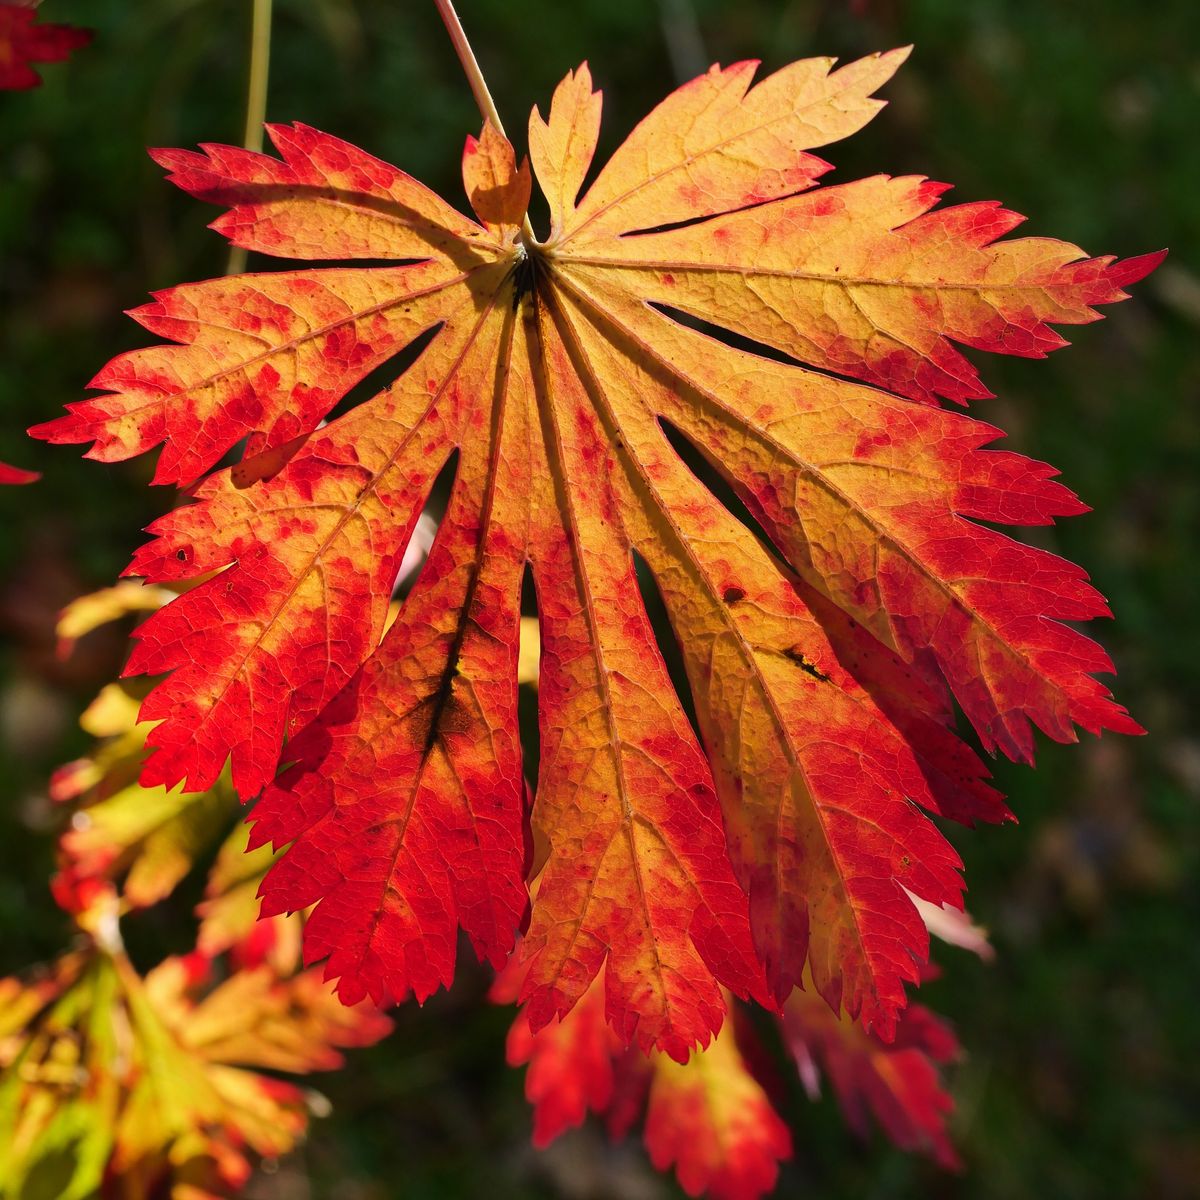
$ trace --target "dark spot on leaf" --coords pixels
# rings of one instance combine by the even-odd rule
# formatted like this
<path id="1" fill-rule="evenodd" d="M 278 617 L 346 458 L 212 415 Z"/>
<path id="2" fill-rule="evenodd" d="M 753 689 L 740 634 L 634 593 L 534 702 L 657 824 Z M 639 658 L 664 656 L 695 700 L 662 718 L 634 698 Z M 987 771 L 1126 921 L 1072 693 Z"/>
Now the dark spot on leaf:
<path id="1" fill-rule="evenodd" d="M 783 651 L 784 656 L 814 678 L 823 681 L 829 681 L 830 676 L 818 668 L 803 652 L 799 646 L 792 646 Z"/>
<path id="2" fill-rule="evenodd" d="M 539 271 L 539 261 L 536 256 L 527 254 L 518 261 L 514 269 L 513 284 L 514 286 L 512 308 L 515 313 L 525 297 L 534 293 L 536 287 Z"/>
<path id="3" fill-rule="evenodd" d="M 471 710 L 458 698 L 452 687 L 442 708 L 438 731 L 439 735 L 468 733 L 472 730 L 473 723 Z"/>
<path id="4" fill-rule="evenodd" d="M 745 589 L 735 586 L 730 586 L 724 590 L 723 597 L 724 603 L 732 605 L 744 599 L 746 595 Z"/>

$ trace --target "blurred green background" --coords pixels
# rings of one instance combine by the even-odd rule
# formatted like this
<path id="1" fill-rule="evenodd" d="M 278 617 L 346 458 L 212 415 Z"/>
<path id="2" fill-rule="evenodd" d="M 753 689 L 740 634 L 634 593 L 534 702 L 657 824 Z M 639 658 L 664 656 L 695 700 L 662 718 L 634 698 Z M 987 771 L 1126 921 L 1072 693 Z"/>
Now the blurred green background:
<path id="1" fill-rule="evenodd" d="M 784 1100 L 798 1143 L 778 1195 L 837 1197 L 1184 1197 L 1200 1195 L 1200 952 L 1197 948 L 1200 649 L 1200 355 L 1200 25 L 1194 0 L 857 0 L 460 0 L 460 12 L 512 133 L 567 69 L 586 57 L 606 95 L 604 146 L 610 148 L 676 81 L 716 60 L 761 57 L 768 69 L 808 54 L 850 56 L 912 41 L 915 55 L 886 93 L 892 104 L 860 136 L 828 152 L 840 181 L 873 172 L 915 172 L 954 182 L 958 199 L 997 198 L 1032 217 L 1024 230 L 1123 255 L 1171 246 L 1169 262 L 1105 322 L 1069 333 L 1074 346 L 1043 362 L 987 361 L 984 376 L 1000 397 L 975 409 L 1010 432 L 1010 446 L 1052 461 L 1096 511 L 1037 538 L 1087 566 L 1118 617 L 1098 631 L 1120 667 L 1119 693 L 1151 735 L 1042 748 L 1037 772 L 996 764 L 1021 824 L 954 836 L 967 865 L 971 911 L 992 930 L 999 957 L 991 966 L 943 948 L 944 974 L 921 997 L 954 1020 L 968 1055 L 952 1072 L 966 1173 L 956 1178 L 847 1133 L 831 1099 L 811 1105 L 794 1085 Z M 110 582 L 170 495 L 147 488 L 148 460 L 107 468 L 23 439 L 23 427 L 53 416 L 112 354 L 143 342 L 122 312 L 155 288 L 221 273 L 227 250 L 205 226 L 216 214 L 165 185 L 143 146 L 241 140 L 250 0 L 45 0 L 44 19 L 92 26 L 97 42 L 68 65 L 47 67 L 40 91 L 0 94 L 0 458 L 45 472 L 42 484 L 0 494 L 0 628 L 6 636 L 0 703 L 0 769 L 7 784 L 0 844 L 0 973 L 55 955 L 67 933 L 46 892 L 51 859 L 47 771 L 84 745 L 74 719 L 124 656 L 123 631 L 91 636 L 65 664 L 54 657 L 53 616 L 75 594 Z M 530 1150 L 520 1075 L 502 1064 L 507 1013 L 483 1005 L 484 975 L 468 964 L 452 995 L 400 1011 L 396 1035 L 335 1078 L 313 1080 L 335 1106 L 299 1153 L 254 1181 L 252 1197 L 366 1200 L 466 1197 L 646 1198 L 679 1194 L 649 1170 L 636 1143 L 614 1149 L 591 1127 L 540 1156 Z M 269 116 L 325 127 L 406 168 L 458 203 L 461 141 L 479 119 L 430 0 L 278 0 Z M 187 947 L 187 894 L 141 917 L 133 945 L 147 956 Z"/>

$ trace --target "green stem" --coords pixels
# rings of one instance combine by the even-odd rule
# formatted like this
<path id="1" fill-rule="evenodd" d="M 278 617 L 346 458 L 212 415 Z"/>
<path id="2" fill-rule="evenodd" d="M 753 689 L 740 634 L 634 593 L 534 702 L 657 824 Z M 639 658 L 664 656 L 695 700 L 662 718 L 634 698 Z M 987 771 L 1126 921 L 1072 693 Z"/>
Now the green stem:
<path id="1" fill-rule="evenodd" d="M 244 149 L 262 152 L 268 88 L 273 0 L 253 0 L 250 61 L 248 80 L 246 114 L 243 142 Z M 239 274 L 245 270 L 248 252 L 242 247 L 231 247 L 225 274 Z"/>
<path id="2" fill-rule="evenodd" d="M 507 136 L 496 106 L 451 0 L 434 0 L 435 7 L 442 19 L 467 78 L 481 115 L 503 136 Z M 528 247 L 537 244 L 527 213 L 522 221 L 522 239 Z"/>

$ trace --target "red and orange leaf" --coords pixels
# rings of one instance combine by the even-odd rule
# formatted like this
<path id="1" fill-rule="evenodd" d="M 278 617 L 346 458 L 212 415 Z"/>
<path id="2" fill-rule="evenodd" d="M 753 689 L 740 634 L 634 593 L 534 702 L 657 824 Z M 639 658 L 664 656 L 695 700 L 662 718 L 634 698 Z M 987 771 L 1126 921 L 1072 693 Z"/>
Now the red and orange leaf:
<path id="1" fill-rule="evenodd" d="M 946 1128 L 954 1104 L 941 1081 L 939 1065 L 952 1061 L 959 1054 L 958 1042 L 949 1027 L 925 1007 L 911 1004 L 899 1018 L 893 1042 L 889 1044 L 844 1017 L 839 1018 L 813 993 L 796 991 L 788 1001 L 779 1020 L 810 1095 L 818 1093 L 820 1074 L 828 1076 L 848 1124 L 863 1139 L 869 1135 L 872 1116 L 886 1135 L 900 1149 L 927 1154 L 943 1167 L 954 1168 L 960 1164 Z"/>
<path id="2" fill-rule="evenodd" d="M 510 1066 L 527 1065 L 524 1094 L 534 1109 L 533 1146 L 543 1149 L 568 1129 L 581 1125 L 588 1112 L 605 1115 L 614 1097 L 616 1065 L 626 1053 L 625 1046 L 605 1017 L 602 978 L 598 977 L 582 998 L 567 1015 L 553 1020 L 535 1032 L 523 1008 L 516 1017 L 507 1037 L 506 1057 Z M 513 958 L 490 995 L 495 1002 L 516 1001 L 525 971 L 519 960 Z"/>
<path id="3" fill-rule="evenodd" d="M 658 1052 L 647 1056 L 625 1045 L 605 1017 L 602 975 L 570 1012 L 535 1031 L 522 1008 L 508 1034 L 507 1059 L 512 1066 L 527 1064 L 524 1093 L 534 1108 L 533 1145 L 543 1148 L 565 1131 L 581 1124 L 589 1111 L 605 1118 L 613 1137 L 623 1137 L 645 1111 L 644 1139 L 653 1163 L 659 1170 L 673 1167 L 688 1195 L 710 1194 L 717 1200 L 756 1200 L 774 1188 L 779 1162 L 792 1156 L 791 1136 L 747 1065 L 737 1044 L 737 1022 L 728 1018 L 708 1048 L 693 1051 L 684 1064 Z M 516 1000 L 526 967 L 515 957 L 494 985 L 491 998 L 500 1003 Z"/>
<path id="4" fill-rule="evenodd" d="M 90 31 L 63 25 L 37 22 L 37 8 L 40 0 L 16 0 L 11 3 L 0 3 L 0 89 L 21 90 L 38 87 L 42 82 L 33 65 L 65 61 L 73 51 L 88 44 L 93 37 Z M 20 476 L 32 474 L 0 465 L 0 482 L 28 482 L 30 479 L 4 478 L 4 473 Z"/>
<path id="5" fill-rule="evenodd" d="M 1053 326 L 1090 321 L 1158 260 L 1094 258 L 1050 239 L 1004 239 L 1018 219 L 993 203 L 936 207 L 943 186 L 908 177 L 815 187 L 828 165 L 810 152 L 863 126 L 904 50 L 830 70 L 830 60 L 798 62 L 752 86 L 755 63 L 713 70 L 675 92 L 637 127 L 580 198 L 599 136 L 600 98 L 581 67 L 530 120 L 531 168 L 552 210 L 546 241 L 528 232 L 529 169 L 494 127 L 467 142 L 462 165 L 473 221 L 394 168 L 308 127 L 270 129 L 281 158 L 218 146 L 155 153 L 183 189 L 228 209 L 215 226 L 248 250 L 338 264 L 170 288 L 134 316 L 170 344 L 123 354 L 96 377 L 102 394 L 35 432 L 111 461 L 163 444 L 157 480 L 191 484 L 245 438 L 246 457 L 197 485 L 193 502 L 161 519 L 128 571 L 156 583 L 204 580 L 141 625 L 130 673 L 169 673 L 142 709 L 154 728 L 144 783 L 209 787 L 229 759 L 240 796 L 260 792 L 253 843 L 291 844 L 262 884 L 266 912 L 308 909 L 306 960 L 326 958 L 344 999 L 423 997 L 452 978 L 457 929 L 498 966 L 524 926 L 522 999 L 531 1033 L 564 1017 L 603 972 L 604 1014 L 620 1039 L 683 1060 L 722 1025 L 724 988 L 779 1005 L 808 970 L 817 993 L 889 1038 L 929 945 L 915 902 L 961 907 L 960 861 L 925 813 L 972 823 L 1010 816 L 975 755 L 953 733 L 955 699 L 987 748 L 1030 759 L 1034 726 L 1063 741 L 1084 729 L 1138 730 L 1092 675 L 1111 669 L 1104 652 L 1064 624 L 1107 612 L 1079 569 L 991 527 L 1046 524 L 1084 509 L 1047 466 L 990 447 L 999 431 L 938 405 L 988 394 L 959 347 L 1039 356 L 1063 343 Z M 529 570 L 538 607 L 540 768 L 530 809 L 516 724 L 523 578 Z M 452 475 L 446 518 L 389 629 L 391 591 L 423 508 Z M 391 361 L 396 382 L 322 426 L 354 387 Z M 658 642 L 674 633 L 690 695 L 678 695 Z M 658 590 L 672 630 L 653 627 L 641 590 Z M 524 880 L 532 864 L 542 872 L 532 902 Z"/>
<path id="6" fill-rule="evenodd" d="M 751 1074 L 737 1045 L 733 1022 L 728 1020 L 708 1048 L 696 1051 L 685 1065 L 657 1055 L 653 1061 L 644 1136 L 653 1165 L 662 1171 L 673 1166 L 682 1187 L 691 1196 L 709 1195 L 715 1200 L 757 1200 L 775 1188 L 779 1162 L 792 1157 L 791 1135 L 758 1082 Z"/>

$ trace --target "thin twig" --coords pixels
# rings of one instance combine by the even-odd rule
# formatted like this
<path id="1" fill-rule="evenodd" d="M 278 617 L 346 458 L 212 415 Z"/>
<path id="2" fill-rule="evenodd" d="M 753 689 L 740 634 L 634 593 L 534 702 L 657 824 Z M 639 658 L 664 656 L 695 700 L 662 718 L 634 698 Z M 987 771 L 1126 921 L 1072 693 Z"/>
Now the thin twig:
<path id="1" fill-rule="evenodd" d="M 248 76 L 246 115 L 243 142 L 244 149 L 261 152 L 263 146 L 264 124 L 266 116 L 268 88 L 273 0 L 253 0 L 250 60 Z M 244 248 L 235 246 L 230 249 L 226 270 L 227 275 L 239 274 L 246 269 L 247 252 Z"/>
<path id="2" fill-rule="evenodd" d="M 681 83 L 701 74 L 707 69 L 709 62 L 700 27 L 691 0 L 659 0 L 660 20 L 668 52 L 676 78 Z"/>
<path id="3" fill-rule="evenodd" d="M 481 115 L 495 127 L 497 131 L 506 136 L 501 119 L 475 56 L 451 0 L 433 0 L 442 19 L 467 78 Z"/>

